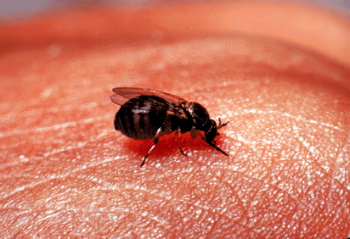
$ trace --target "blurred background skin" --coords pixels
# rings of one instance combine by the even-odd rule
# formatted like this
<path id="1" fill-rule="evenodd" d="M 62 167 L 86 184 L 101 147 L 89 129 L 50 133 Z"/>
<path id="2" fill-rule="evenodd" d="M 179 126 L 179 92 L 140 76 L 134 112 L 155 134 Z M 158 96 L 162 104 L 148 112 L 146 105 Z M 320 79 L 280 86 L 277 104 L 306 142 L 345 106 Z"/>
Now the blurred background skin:
<path id="1" fill-rule="evenodd" d="M 239 1 L 220 3 L 215 2 L 131 1 L 106 1 L 101 5 L 93 1 L 12 1 L 8 4 L 1 3 L 0 48 L 0 104 L 1 110 L 0 155 L 0 238 L 14 238 L 60 236 L 95 237 L 162 238 L 167 237 L 270 238 L 344 238 L 350 236 L 349 210 L 349 110 L 349 65 L 349 1 L 305 1 L 308 5 L 293 2 Z M 119 84 L 155 88 L 170 91 L 187 99 L 197 100 L 206 105 L 213 118 L 222 117 L 230 122 L 218 140 L 219 146 L 231 153 L 229 158 L 220 155 L 187 136 L 182 138 L 190 157 L 185 158 L 178 152 L 175 136 L 165 136 L 142 170 L 138 166 L 142 156 L 152 142 L 141 142 L 128 139 L 112 129 L 113 117 L 118 108 L 109 101 L 110 90 Z M 286 152 L 291 159 L 279 161 Z M 305 157 L 292 157 L 299 154 Z"/>
<path id="2" fill-rule="evenodd" d="M 48 0 L 37 0 L 29 1 L 17 0 L 12 1 L 5 1 L 1 2 L 0 15 L 2 19 L 11 19 L 27 17 L 40 13 L 46 10 L 56 9 L 60 8 L 63 9 L 70 6 L 75 5 L 81 5 L 81 6 L 93 4 L 110 4 L 114 3 L 118 4 L 143 5 L 160 3 L 173 2 L 171 1 L 143 1 L 137 0 L 133 1 L 113 0 L 106 1 L 82 0 L 64 0 L 60 1 Z M 316 5 L 325 7 L 337 11 L 341 13 L 348 14 L 350 7 L 350 2 L 346 0 L 302 0 L 297 2 L 302 2 Z"/>
<path id="3" fill-rule="evenodd" d="M 300 1 L 285 1 L 286 5 L 294 2 L 294 16 L 281 15 L 277 21 L 274 14 L 270 16 L 271 11 L 279 12 L 279 5 L 277 0 L 275 8 L 271 3 L 268 9 L 264 7 L 264 2 L 272 1 L 256 1 L 255 7 L 261 8 L 254 16 L 247 5 L 237 4 L 235 9 L 218 8 L 216 12 L 207 13 L 197 5 L 202 2 L 181 1 L 182 6 L 194 3 L 190 12 L 195 8 L 199 9 L 192 19 L 176 19 L 183 18 L 182 14 L 169 12 L 164 22 L 155 23 L 162 27 L 171 29 L 170 38 L 175 38 L 179 35 L 211 35 L 226 34 L 230 32 L 235 32 L 279 39 L 312 49 L 321 53 L 326 54 L 349 65 L 348 55 L 350 51 L 347 42 L 349 35 L 347 28 L 347 20 L 349 13 L 350 5 L 349 1 L 313 0 L 304 0 Z M 63 1 L 40 1 L 11 1 L 1 3 L 0 18 L 4 24 L 13 22 L 15 23 L 27 17 L 44 15 L 67 9 L 89 9 L 107 7 L 117 3 L 124 8 L 163 5 L 177 3 L 177 1 Z M 52 32 L 52 26 L 46 25 L 48 32 L 41 33 L 44 39 L 60 34 L 69 42 L 69 37 L 63 35 L 68 33 L 69 29 L 76 32 L 81 31 L 87 36 L 88 40 L 96 39 L 96 29 L 84 29 L 84 23 L 79 30 L 76 25 L 72 28 L 67 25 L 65 30 L 62 25 L 60 31 Z M 154 17 L 143 19 L 145 25 L 152 21 L 156 21 L 164 9 L 160 8 L 154 12 L 149 12 Z M 201 22 L 196 16 L 201 14 L 206 14 L 208 23 L 192 25 L 193 21 Z M 25 30 L 25 21 L 22 25 L 23 38 L 36 38 L 31 33 Z M 156 36 L 162 32 L 158 29 L 153 29 L 151 24 L 146 31 L 153 31 L 154 37 L 167 37 L 165 36 Z M 315 7 L 314 13 L 303 12 L 303 6 Z M 325 31 L 324 35 L 317 39 L 313 38 L 316 32 Z M 104 18 L 95 15 L 98 24 L 104 24 Z M 122 18 L 122 24 L 137 23 L 137 20 L 129 21 Z M 111 40 L 113 40 L 116 34 L 120 34 L 111 28 Z M 21 39 L 3 39 L 5 43 L 20 40 Z M 5 38 L 12 35 L 6 33 L 6 27 L 2 30 Z M 212 5 L 216 1 L 206 1 Z M 321 9 L 329 9 L 328 14 Z M 316 18 L 323 14 L 324 19 Z M 293 23 L 290 22 L 289 17 L 293 17 Z M 79 18 L 72 18 L 74 22 Z M 16 29 L 12 27 L 9 31 Z M 17 28 L 18 32 L 22 30 Z"/>

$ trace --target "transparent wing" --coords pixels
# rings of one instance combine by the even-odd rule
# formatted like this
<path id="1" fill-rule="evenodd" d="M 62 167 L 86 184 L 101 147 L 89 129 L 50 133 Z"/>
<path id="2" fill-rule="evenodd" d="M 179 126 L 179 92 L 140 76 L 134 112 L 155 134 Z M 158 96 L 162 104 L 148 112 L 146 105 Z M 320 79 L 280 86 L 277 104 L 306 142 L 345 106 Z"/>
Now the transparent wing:
<path id="1" fill-rule="evenodd" d="M 180 102 L 184 102 L 185 100 L 177 96 L 167 93 L 154 90 L 141 88 L 123 87 L 118 87 L 113 89 L 113 90 L 116 94 L 112 95 L 111 98 L 112 102 L 113 102 L 119 105 L 122 105 L 128 101 L 129 99 L 137 97 L 143 95 L 148 95 L 157 96 L 163 99 L 172 104 L 179 104 Z"/>

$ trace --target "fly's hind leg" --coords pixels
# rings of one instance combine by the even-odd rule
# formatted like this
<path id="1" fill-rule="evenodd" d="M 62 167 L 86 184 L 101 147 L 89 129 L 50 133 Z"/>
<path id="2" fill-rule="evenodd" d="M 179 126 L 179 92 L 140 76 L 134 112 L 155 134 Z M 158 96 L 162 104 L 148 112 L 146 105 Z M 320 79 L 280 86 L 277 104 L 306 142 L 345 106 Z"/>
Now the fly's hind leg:
<path id="1" fill-rule="evenodd" d="M 154 143 L 150 149 L 149 149 L 147 153 L 143 158 L 143 160 L 140 166 L 141 167 L 143 166 L 150 153 L 151 153 L 157 144 L 159 140 L 159 136 L 162 131 L 162 130 L 161 126 L 157 131 L 154 138 Z"/>

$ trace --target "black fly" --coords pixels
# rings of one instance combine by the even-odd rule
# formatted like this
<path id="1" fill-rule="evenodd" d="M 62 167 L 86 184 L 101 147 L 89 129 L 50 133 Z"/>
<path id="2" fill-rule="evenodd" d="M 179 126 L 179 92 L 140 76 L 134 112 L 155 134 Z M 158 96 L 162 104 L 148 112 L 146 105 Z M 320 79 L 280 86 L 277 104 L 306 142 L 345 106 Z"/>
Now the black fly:
<path id="1" fill-rule="evenodd" d="M 123 134 L 131 138 L 138 139 L 154 139 L 154 144 L 143 158 L 141 166 L 143 166 L 147 158 L 158 142 L 159 137 L 165 134 L 169 134 L 175 131 L 179 136 L 179 149 L 182 154 L 186 155 L 183 151 L 180 144 L 180 137 L 181 133 L 191 132 L 192 137 L 195 138 L 198 134 L 212 147 L 227 156 L 229 155 L 218 147 L 213 139 L 220 134 L 216 131 L 228 123 L 222 124 L 220 118 L 218 126 L 215 121 L 211 119 L 206 109 L 198 103 L 194 102 L 189 102 L 177 96 L 166 93 L 148 89 L 123 87 L 119 87 L 112 90 L 117 94 L 111 95 L 111 101 L 121 106 L 115 117 L 114 124 L 116 130 L 120 130 Z M 204 130 L 204 136 L 198 132 Z"/>

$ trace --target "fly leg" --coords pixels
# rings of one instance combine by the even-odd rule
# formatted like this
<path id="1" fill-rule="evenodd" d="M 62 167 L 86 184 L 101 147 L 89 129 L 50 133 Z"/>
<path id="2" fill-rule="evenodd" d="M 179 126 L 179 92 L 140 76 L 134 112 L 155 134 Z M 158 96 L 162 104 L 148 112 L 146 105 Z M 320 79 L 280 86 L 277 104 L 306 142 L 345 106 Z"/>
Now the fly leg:
<path id="1" fill-rule="evenodd" d="M 205 139 L 206 138 L 201 135 L 202 139 L 206 142 L 212 147 L 223 154 L 227 156 L 229 156 L 228 154 L 217 146 L 216 145 L 215 141 L 211 142 L 210 142 Z"/>
<path id="2" fill-rule="evenodd" d="M 176 132 L 176 133 L 178 136 L 178 147 L 180 151 L 183 155 L 187 156 L 186 152 L 185 154 L 181 146 L 181 131 L 179 127 L 177 131 Z"/>
<path id="3" fill-rule="evenodd" d="M 140 166 L 141 167 L 143 166 L 150 153 L 151 153 L 157 144 L 159 140 L 159 136 L 162 131 L 162 130 L 161 126 L 157 131 L 154 138 L 154 143 L 150 149 L 149 149 L 147 153 L 143 158 L 143 160 Z"/>

